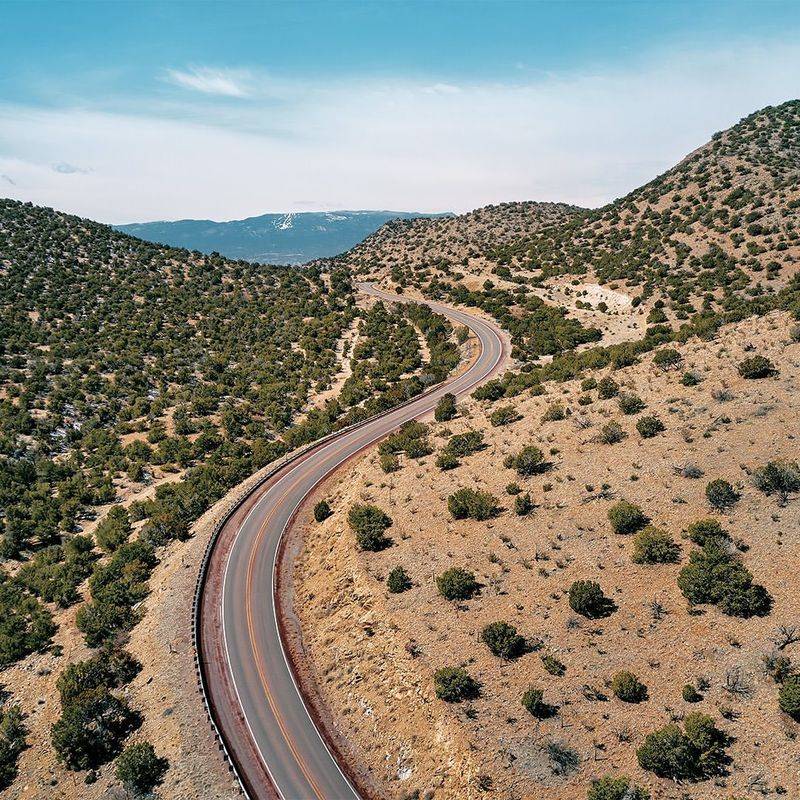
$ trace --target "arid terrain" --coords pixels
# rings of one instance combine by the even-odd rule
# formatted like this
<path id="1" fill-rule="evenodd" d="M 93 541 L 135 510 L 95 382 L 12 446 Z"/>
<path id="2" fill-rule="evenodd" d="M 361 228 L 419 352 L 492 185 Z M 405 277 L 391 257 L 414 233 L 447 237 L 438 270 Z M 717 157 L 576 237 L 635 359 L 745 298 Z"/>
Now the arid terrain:
<path id="1" fill-rule="evenodd" d="M 600 400 L 573 381 L 551 387 L 546 395 L 515 400 L 518 421 L 494 429 L 486 418 L 493 406 L 473 400 L 462 405 L 456 420 L 431 424 L 431 438 L 440 450 L 451 434 L 481 430 L 487 446 L 450 471 L 439 470 L 434 455 L 405 461 L 399 473 L 383 474 L 376 455 L 367 456 L 320 492 L 334 504 L 335 515 L 320 525 L 309 520 L 297 591 L 308 653 L 324 698 L 357 756 L 370 765 L 380 790 L 399 796 L 417 790 L 451 798 L 482 796 L 481 776 L 491 776 L 493 793 L 503 797 L 566 798 L 580 797 L 591 779 L 607 773 L 632 775 L 656 797 L 683 798 L 687 789 L 639 770 L 634 752 L 648 732 L 697 708 L 714 716 L 733 739 L 731 775 L 692 786 L 691 797 L 712 798 L 798 792 L 797 724 L 777 709 L 777 685 L 766 673 L 764 658 L 776 649 L 780 626 L 795 626 L 800 608 L 793 577 L 799 566 L 797 505 L 782 506 L 753 487 L 751 473 L 772 459 L 794 457 L 799 429 L 794 401 L 800 346 L 790 339 L 787 315 L 772 315 L 726 328 L 718 341 L 692 342 L 681 348 L 682 369 L 698 371 L 702 382 L 689 388 L 680 384 L 681 371 L 656 368 L 650 360 L 613 373 L 623 390 L 638 393 L 647 405 L 637 417 L 620 414 L 616 399 Z M 744 562 L 775 599 L 770 615 L 739 620 L 706 606 L 692 613 L 675 580 L 694 545 L 684 537 L 688 523 L 711 516 L 718 518 L 742 551 Z M 613 533 L 607 518 L 608 509 L 621 498 L 640 505 L 655 525 L 671 533 L 681 548 L 675 564 L 638 565 L 631 562 L 631 537 Z M 392 546 L 379 553 L 359 552 L 345 518 L 350 505 L 371 502 L 390 514 Z M 497 620 L 507 621 L 536 643 L 536 650 L 508 663 L 491 655 L 478 638 L 482 627 Z M 433 672 L 448 665 L 463 665 L 484 686 L 478 700 L 450 706 L 433 696 Z M 499 498 L 504 510 L 491 521 L 453 520 L 447 509 L 447 496 L 462 486 L 487 490 Z M 571 582 L 596 579 L 618 608 L 607 619 L 587 620 L 570 611 L 566 595 Z M 475 599 L 455 604 L 437 595 L 435 577 L 454 565 L 473 571 L 481 588 Z M 547 453 L 554 466 L 543 474 L 523 479 L 502 464 L 505 457 L 532 443 Z M 610 692 L 611 677 L 620 670 L 632 670 L 650 690 L 647 701 L 623 704 Z M 703 490 L 713 478 L 727 478 L 742 494 L 732 511 L 720 515 L 709 506 Z M 771 358 L 781 372 L 764 381 L 745 381 L 735 367 L 751 348 Z M 535 721 L 520 704 L 521 695 L 534 684 L 559 711 L 550 719 Z M 505 487 L 514 481 L 531 494 L 535 506 L 527 516 L 517 516 Z M 575 752 L 576 765 L 562 775 L 546 750 L 555 741 Z M 401 594 L 387 593 L 386 575 L 399 564 L 409 573 L 414 586 Z M 633 425 L 644 413 L 660 416 L 667 430 L 643 440 Z M 595 442 L 602 425 L 619 419 L 628 437 L 615 445 Z M 683 685 L 705 681 L 704 699 L 695 706 L 681 699 Z M 542 656 L 553 655 L 566 666 L 562 677 L 547 673 Z M 564 408 L 565 419 L 542 423 L 542 416 L 556 402 Z M 686 465 L 696 466 L 700 478 L 682 477 Z M 784 653 L 797 659 L 796 644 Z"/>
<path id="2" fill-rule="evenodd" d="M 12 622 L 0 630 L 3 797 L 20 798 L 127 797 L 114 770 L 124 748 L 149 742 L 160 758 L 160 798 L 225 798 L 237 795 L 198 694 L 190 624 L 197 571 L 214 523 L 268 465 L 310 441 L 411 398 L 465 367 L 475 340 L 412 302 L 427 297 L 495 320 L 507 337 L 506 371 L 461 402 L 451 419 L 431 420 L 415 458 L 405 447 L 370 450 L 320 487 L 293 529 L 290 609 L 298 619 L 304 679 L 342 753 L 376 798 L 585 798 L 596 777 L 625 776 L 653 798 L 712 800 L 800 796 L 799 717 L 785 700 L 800 668 L 800 606 L 793 576 L 800 568 L 797 385 L 800 356 L 800 101 L 758 111 L 696 150 L 667 173 L 599 210 L 552 203 L 506 203 L 451 217 L 389 223 L 345 255 L 300 267 L 267 267 L 142 243 L 87 220 L 8 200 L 0 204 L 0 328 L 6 333 L 0 353 L 0 528 L 2 609 Z M 359 547 L 349 516 L 361 505 L 372 505 L 389 515 L 388 542 Z M 683 749 L 675 769 L 647 756 L 652 734 L 664 726 Z M 411 305 L 366 301 L 355 287 L 369 280 Z M 618 534 L 609 516 L 622 500 L 635 506 L 637 522 Z M 439 578 L 453 567 L 474 578 L 449 598 Z M 605 597 L 581 607 L 579 581 L 596 581 Z M 446 667 L 461 685 L 450 693 L 434 675 Z M 326 499 L 332 516 L 314 522 L 313 503 Z M 720 523 L 709 535 L 691 525 L 710 518 Z M 702 727 L 703 748 L 680 731 Z M 716 564 L 714 575 L 698 572 L 701 559 Z"/>

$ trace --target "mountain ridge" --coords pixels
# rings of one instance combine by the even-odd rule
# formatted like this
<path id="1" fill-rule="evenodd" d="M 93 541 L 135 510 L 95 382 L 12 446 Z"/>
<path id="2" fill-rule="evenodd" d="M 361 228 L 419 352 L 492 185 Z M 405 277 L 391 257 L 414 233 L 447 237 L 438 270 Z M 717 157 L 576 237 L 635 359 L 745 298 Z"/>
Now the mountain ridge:
<path id="1" fill-rule="evenodd" d="M 217 252 L 228 257 L 256 262 L 288 264 L 301 264 L 315 259 L 334 256 L 347 251 L 391 220 L 406 220 L 449 216 L 449 211 L 439 214 L 386 210 L 357 209 L 310 212 L 267 213 L 236 220 L 220 221 L 190 218 L 115 225 L 114 229 L 152 242 L 204 252 Z"/>

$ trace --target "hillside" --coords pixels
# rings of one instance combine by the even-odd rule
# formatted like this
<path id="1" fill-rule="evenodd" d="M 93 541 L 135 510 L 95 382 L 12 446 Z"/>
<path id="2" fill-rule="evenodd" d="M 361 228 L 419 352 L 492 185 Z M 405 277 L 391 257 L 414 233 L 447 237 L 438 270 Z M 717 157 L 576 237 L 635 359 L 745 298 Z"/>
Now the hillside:
<path id="1" fill-rule="evenodd" d="M 380 303 L 357 302 L 349 275 L 340 267 L 272 267 L 147 243 L 91 221 L 18 202 L 1 201 L 0 208 L 0 605 L 0 671 L 9 691 L 0 712 L 9 746 L 0 748 L 0 790 L 20 775 L 30 797 L 74 796 L 76 780 L 94 782 L 97 797 L 114 785 L 114 761 L 128 736 L 141 727 L 173 764 L 164 784 L 181 797 L 188 780 L 204 798 L 211 790 L 195 760 L 208 759 L 214 745 L 197 690 L 186 678 L 194 668 L 189 616 L 196 569 L 220 508 L 219 498 L 296 446 L 418 394 L 458 365 L 462 352 L 450 323 L 413 304 L 389 310 Z M 167 693 L 175 697 L 170 725 L 158 720 Z M 231 789 L 225 776 L 217 787 L 222 798 Z"/>
<path id="2" fill-rule="evenodd" d="M 748 307 L 782 289 L 796 272 L 800 251 L 800 100 L 752 113 L 729 131 L 721 132 L 665 174 L 623 198 L 597 210 L 575 210 L 564 219 L 536 225 L 516 236 L 482 236 L 470 251 L 450 220 L 417 226 L 437 230 L 437 236 L 422 241 L 415 227 L 386 237 L 379 234 L 343 259 L 348 266 L 391 285 L 484 308 L 496 317 L 524 317 L 533 296 L 569 309 L 568 318 L 603 331 L 603 342 L 612 343 L 640 337 L 645 324 L 679 324 L 706 316 L 746 314 Z M 518 357 L 533 364 L 549 351 L 534 340 L 537 332 L 524 324 L 513 332 Z M 620 319 L 620 293 L 639 319 Z"/>
<path id="3" fill-rule="evenodd" d="M 305 520 L 305 551 L 294 577 L 311 677 L 330 714 L 331 730 L 380 795 L 398 797 L 609 798 L 719 799 L 800 795 L 794 744 L 800 732 L 799 604 L 792 577 L 800 567 L 796 497 L 800 492 L 795 401 L 799 353 L 800 101 L 758 111 L 700 148 L 663 176 L 600 210 L 578 210 L 506 242 L 487 238 L 466 253 L 453 220 L 383 230 L 338 261 L 406 296 L 421 294 L 481 308 L 511 331 L 517 367 L 430 423 L 422 434 L 436 444 L 433 455 L 401 454 L 399 470 L 383 470 L 380 453 L 369 455 L 319 491 L 335 511 L 323 524 Z M 390 545 L 374 553 L 360 549 L 349 520 L 351 508 L 368 504 L 388 514 Z"/>
<path id="4" fill-rule="evenodd" d="M 229 258 L 272 264 L 301 264 L 315 259 L 337 255 L 350 249 L 390 220 L 407 220 L 434 215 L 424 215 L 412 212 L 376 211 L 334 211 L 330 212 L 308 212 L 284 214 L 266 214 L 239 220 L 220 222 L 205 220 L 155 221 L 114 226 L 117 230 L 153 242 L 208 253 L 217 252 Z"/>

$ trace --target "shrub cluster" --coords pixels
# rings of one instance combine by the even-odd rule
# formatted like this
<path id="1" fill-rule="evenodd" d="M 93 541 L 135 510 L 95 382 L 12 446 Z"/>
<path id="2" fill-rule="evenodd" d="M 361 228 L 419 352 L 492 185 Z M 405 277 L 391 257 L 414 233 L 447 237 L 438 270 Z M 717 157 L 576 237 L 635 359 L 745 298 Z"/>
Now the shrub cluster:
<path id="1" fill-rule="evenodd" d="M 356 537 L 357 544 L 362 550 L 371 551 L 377 551 L 383 549 L 389 545 L 390 541 L 385 534 L 386 530 L 392 525 L 392 519 L 377 506 L 370 504 L 354 504 L 348 512 L 348 522 Z"/>
<path id="2" fill-rule="evenodd" d="M 613 609 L 613 603 L 604 594 L 598 582 L 587 580 L 577 580 L 571 585 L 568 594 L 569 604 L 573 611 L 588 618 L 596 618 L 607 616 Z"/>
<path id="3" fill-rule="evenodd" d="M 716 727 L 712 718 L 699 712 L 692 712 L 685 717 L 683 730 L 678 724 L 670 724 L 648 735 L 637 752 L 637 758 L 641 767 L 663 778 L 678 780 L 698 781 L 722 774 L 729 760 L 725 749 L 729 741 L 727 736 Z"/>
<path id="4" fill-rule="evenodd" d="M 678 586 L 691 604 L 715 604 L 724 614 L 740 617 L 762 616 L 769 613 L 772 603 L 770 595 L 763 586 L 753 583 L 752 575 L 739 559 L 728 550 L 725 541 L 715 536 L 706 538 L 701 549 L 694 550 L 690 553 L 689 562 L 679 573 Z"/>
<path id="5" fill-rule="evenodd" d="M 474 699 L 480 695 L 480 684 L 469 675 L 466 670 L 460 667 L 444 667 L 436 671 L 434 675 L 434 688 L 437 698 L 449 702 L 460 702 L 467 699 Z"/>
<path id="6" fill-rule="evenodd" d="M 447 502 L 449 510 L 454 519 L 464 519 L 468 518 L 481 521 L 490 519 L 498 514 L 499 508 L 497 498 L 489 492 L 465 488 L 461 488 L 449 496 Z"/>
<path id="7" fill-rule="evenodd" d="M 448 600 L 466 600 L 471 598 L 480 588 L 473 573 L 458 567 L 454 567 L 446 570 L 436 578 L 437 588 L 441 596 Z"/>
<path id="8" fill-rule="evenodd" d="M 608 512 L 608 518 L 615 533 L 628 535 L 634 533 L 639 530 L 647 524 L 648 518 L 640 507 L 625 500 L 621 500 L 612 506 Z"/>

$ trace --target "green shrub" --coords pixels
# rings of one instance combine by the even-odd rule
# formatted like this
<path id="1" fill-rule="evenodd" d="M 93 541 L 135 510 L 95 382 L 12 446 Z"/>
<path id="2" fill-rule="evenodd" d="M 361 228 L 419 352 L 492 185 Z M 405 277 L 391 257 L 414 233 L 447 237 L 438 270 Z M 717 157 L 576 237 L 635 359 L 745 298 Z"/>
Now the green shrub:
<path id="1" fill-rule="evenodd" d="M 149 795 L 155 787 L 162 782 L 164 776 L 169 766 L 168 760 L 157 756 L 153 747 L 149 742 L 141 742 L 125 748 L 116 761 L 115 775 L 122 784 L 124 789 L 135 796 Z"/>
<path id="2" fill-rule="evenodd" d="M 616 777 L 606 776 L 602 778 L 593 780 L 587 794 L 587 800 L 650 800 L 650 794 L 646 790 L 635 785 L 625 776 Z"/>
<path id="3" fill-rule="evenodd" d="M 701 381 L 701 376 L 697 372 L 693 371 L 687 371 L 682 374 L 681 381 L 682 385 L 689 387 L 698 385 Z"/>
<path id="4" fill-rule="evenodd" d="M 451 470 L 460 466 L 460 461 L 456 455 L 448 449 L 443 449 L 438 455 L 435 463 L 437 467 L 443 471 Z"/>
<path id="5" fill-rule="evenodd" d="M 100 547 L 108 552 L 113 552 L 128 539 L 132 531 L 129 515 L 127 510 L 123 506 L 117 505 L 111 508 L 105 518 L 100 522 L 95 530 L 95 539 Z"/>
<path id="6" fill-rule="evenodd" d="M 581 384 L 581 392 L 587 392 L 597 388 L 598 384 L 596 379 L 592 377 L 582 379 Z"/>
<path id="7" fill-rule="evenodd" d="M 522 491 L 522 489 L 517 482 L 512 482 L 506 485 L 506 493 L 512 496 L 519 495 Z"/>
<path id="8" fill-rule="evenodd" d="M 545 702 L 543 696 L 543 690 L 531 687 L 524 692 L 521 699 L 522 706 L 535 718 L 541 720 L 554 716 L 557 711 L 556 707 Z"/>
<path id="9" fill-rule="evenodd" d="M 57 679 L 56 686 L 63 707 L 72 702 L 85 692 L 100 689 L 116 689 L 130 682 L 141 670 L 141 663 L 126 651 L 113 646 L 106 646 L 100 652 L 85 660 L 69 664 Z"/>
<path id="10" fill-rule="evenodd" d="M 390 593 L 401 593 L 411 588 L 412 584 L 410 577 L 406 571 L 402 566 L 395 566 L 390 572 L 387 578 L 387 588 Z"/>
<path id="11" fill-rule="evenodd" d="M 725 749 L 729 740 L 724 733 L 717 729 L 712 718 L 697 711 L 686 716 L 683 730 L 676 724 L 670 724 L 648 735 L 636 754 L 641 767 L 663 778 L 693 781 L 703 780 L 723 773 L 728 760 Z"/>
<path id="12" fill-rule="evenodd" d="M 633 415 L 638 413 L 645 408 L 645 403 L 639 396 L 631 393 L 626 393 L 619 396 L 618 406 L 624 415 Z"/>
<path id="13" fill-rule="evenodd" d="M 734 488 L 729 482 L 722 479 L 717 479 L 708 483 L 705 491 L 709 504 L 714 508 L 718 510 L 726 510 L 733 506 L 739 499 L 739 495 Z"/>
<path id="14" fill-rule="evenodd" d="M 625 500 L 621 500 L 612 506 L 608 511 L 608 518 L 611 524 L 613 531 L 618 534 L 632 534 L 639 530 L 647 524 L 648 519 L 641 508 Z"/>
<path id="15" fill-rule="evenodd" d="M 448 600 L 466 600 L 471 598 L 480 588 L 473 573 L 457 567 L 453 567 L 446 570 L 436 578 L 437 588 L 441 596 Z"/>
<path id="16" fill-rule="evenodd" d="M 448 508 L 453 518 L 458 519 L 470 518 L 481 521 L 495 517 L 499 510 L 497 499 L 491 493 L 467 488 L 463 488 L 448 496 Z"/>
<path id="17" fill-rule="evenodd" d="M 637 430 L 642 438 L 651 438 L 664 431 L 665 427 L 662 421 L 657 416 L 644 416 L 639 419 L 636 424 Z"/>
<path id="18" fill-rule="evenodd" d="M 382 441 L 378 448 L 379 455 L 396 455 L 403 452 L 410 458 L 420 458 L 431 453 L 432 448 L 428 441 L 428 426 L 416 420 L 412 420 L 401 425 L 399 429 Z"/>
<path id="19" fill-rule="evenodd" d="M 389 544 L 389 540 L 385 535 L 386 530 L 392 525 L 392 519 L 384 512 L 376 506 L 369 504 L 356 504 L 351 507 L 348 513 L 348 522 L 355 534 L 357 543 L 362 550 L 371 551 L 377 551 L 385 548 Z"/>
<path id="20" fill-rule="evenodd" d="M 533 510 L 534 504 L 529 492 L 524 494 L 520 494 L 515 497 L 514 506 L 515 513 L 519 516 L 525 516 Z"/>
<path id="21" fill-rule="evenodd" d="M 313 511 L 314 518 L 316 522 L 321 523 L 330 517 L 333 513 L 329 503 L 325 500 L 321 500 L 315 504 Z"/>
<path id="22" fill-rule="evenodd" d="M 785 505 L 790 494 L 800 491 L 800 468 L 797 463 L 781 460 L 775 460 L 769 462 L 763 467 L 755 471 L 753 475 L 753 483 L 759 490 L 768 495 L 777 494 L 780 505 Z"/>
<path id="23" fill-rule="evenodd" d="M 563 405 L 559 402 L 555 402 L 548 407 L 541 418 L 541 422 L 558 421 L 565 419 L 566 415 Z"/>
<path id="24" fill-rule="evenodd" d="M 540 659 L 544 668 L 548 673 L 557 677 L 563 677 L 566 673 L 566 665 L 557 658 L 551 654 L 541 654 Z"/>
<path id="25" fill-rule="evenodd" d="M 382 471 L 386 474 L 394 473 L 400 470 L 401 466 L 399 458 L 397 455 L 389 453 L 384 453 L 379 456 L 379 464 Z"/>
<path id="26" fill-rule="evenodd" d="M 741 377 L 748 379 L 761 379 L 769 377 L 778 373 L 772 361 L 765 357 L 760 355 L 750 357 L 746 358 L 738 365 L 738 371 Z"/>
<path id="27" fill-rule="evenodd" d="M 600 399 L 609 399 L 616 396 L 619 392 L 619 387 L 617 383 L 613 378 L 606 376 L 599 381 L 597 385 L 598 391 L 598 395 Z"/>
<path id="28" fill-rule="evenodd" d="M 27 594 L 11 583 L 9 578 L 0 569 L 0 668 L 5 667 L 34 652 L 42 650 L 49 645 L 57 628 L 48 609 L 34 597 Z"/>
<path id="29" fill-rule="evenodd" d="M 58 759 L 70 770 L 95 769 L 113 759 L 120 750 L 123 740 L 140 722 L 139 716 L 129 708 L 124 700 L 116 697 L 103 687 L 82 693 L 62 708 L 62 715 L 51 728 L 52 743 Z"/>
<path id="30" fill-rule="evenodd" d="M 648 695 L 648 689 L 638 678 L 635 674 L 629 671 L 620 671 L 613 676 L 611 686 L 614 695 L 624 702 L 629 703 L 640 703 L 647 699 Z"/>
<path id="31" fill-rule="evenodd" d="M 9 787 L 18 776 L 18 757 L 27 746 L 27 730 L 24 724 L 22 712 L 17 705 L 3 705 L 0 709 L 0 791 Z"/>
<path id="32" fill-rule="evenodd" d="M 648 526 L 635 535 L 632 560 L 636 564 L 654 564 L 675 563 L 679 559 L 680 548 L 669 534 L 653 526 Z"/>
<path id="33" fill-rule="evenodd" d="M 514 626 L 499 620 L 484 627 L 480 635 L 480 641 L 486 645 L 492 654 L 506 660 L 514 659 L 523 653 L 526 647 L 526 639 L 518 633 Z"/>
<path id="34" fill-rule="evenodd" d="M 622 441 L 628 436 L 620 424 L 616 421 L 612 420 L 607 423 L 602 427 L 598 438 L 601 443 L 610 445 L 618 443 Z"/>
<path id="35" fill-rule="evenodd" d="M 474 699 L 480 695 L 480 684 L 469 675 L 466 670 L 460 667 L 445 667 L 436 671 L 434 675 L 434 687 L 437 698 L 449 702 L 460 702 L 466 699 Z"/>
<path id="36" fill-rule="evenodd" d="M 753 583 L 751 573 L 737 558 L 726 550 L 724 541 L 709 537 L 701 549 L 692 551 L 689 557 L 689 562 L 680 572 L 677 580 L 679 588 L 691 604 L 715 604 L 725 614 L 739 617 L 762 616 L 770 612 L 772 600 L 765 587 Z"/>
<path id="37" fill-rule="evenodd" d="M 663 369 L 669 369 L 678 365 L 683 360 L 679 352 L 673 348 L 664 348 L 657 351 L 652 358 L 653 364 Z"/>
<path id="38" fill-rule="evenodd" d="M 451 393 L 447 393 L 439 400 L 435 408 L 434 417 L 437 422 L 443 422 L 452 420 L 457 415 L 457 408 L 455 395 Z"/>
<path id="39" fill-rule="evenodd" d="M 462 458 L 471 455 L 485 447 L 483 433 L 479 431 L 469 431 L 451 436 L 445 448 L 461 459 Z"/>
<path id="40" fill-rule="evenodd" d="M 520 476 L 529 476 L 546 471 L 549 465 L 545 461 L 543 452 L 537 447 L 530 445 L 523 448 L 518 454 L 508 456 L 505 460 L 504 465 L 508 468 L 514 468 Z"/>
<path id="41" fill-rule="evenodd" d="M 800 723 L 800 675 L 793 675 L 785 680 L 781 686 L 779 692 L 779 706 L 782 711 Z"/>
<path id="42" fill-rule="evenodd" d="M 577 580 L 571 585 L 569 591 L 569 604 L 573 611 L 588 618 L 598 618 L 608 615 L 613 608 L 613 603 L 605 597 L 601 588 L 597 582 L 588 580 Z"/>
<path id="43" fill-rule="evenodd" d="M 685 702 L 694 703 L 702 701 L 703 697 L 697 690 L 693 684 L 685 684 L 682 690 L 682 697 Z"/>
<path id="44" fill-rule="evenodd" d="M 497 427 L 509 424 L 521 419 L 521 415 L 517 411 L 515 407 L 511 405 L 505 405 L 507 406 L 502 406 L 492 412 L 489 419 L 492 426 Z"/>
<path id="45" fill-rule="evenodd" d="M 723 528 L 717 519 L 707 518 L 690 524 L 687 528 L 687 534 L 690 540 L 701 547 L 705 545 L 707 541 L 712 540 L 722 541 L 730 539 L 729 534 Z"/>

